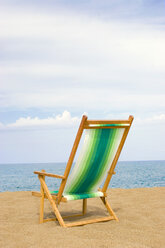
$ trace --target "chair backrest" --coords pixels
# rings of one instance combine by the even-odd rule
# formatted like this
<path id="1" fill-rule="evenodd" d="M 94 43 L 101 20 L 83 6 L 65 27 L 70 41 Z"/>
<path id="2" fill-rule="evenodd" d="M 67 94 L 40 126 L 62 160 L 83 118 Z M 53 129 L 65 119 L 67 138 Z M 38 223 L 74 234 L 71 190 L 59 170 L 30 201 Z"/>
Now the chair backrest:
<path id="1" fill-rule="evenodd" d="M 107 174 L 108 175 L 106 179 L 103 187 L 103 191 L 106 191 L 107 188 L 115 167 L 129 130 L 133 120 L 131 115 L 128 120 L 108 121 L 109 120 L 101 121 L 87 120 L 87 116 L 83 116 L 72 150 L 64 175 L 65 175 L 66 179 L 62 181 L 59 191 L 59 202 L 63 192 L 66 194 L 76 194 L 89 193 L 96 192 L 104 180 Z M 76 151 L 84 129 L 86 129 L 86 131 L 83 145 L 78 158 L 71 173 L 70 171 Z"/>
<path id="2" fill-rule="evenodd" d="M 84 143 L 79 155 L 78 159 L 67 181 L 64 191 L 64 193 L 83 193 L 96 192 L 103 181 L 104 180 L 116 154 L 118 148 L 122 137 L 124 132 L 124 128 L 117 128 L 118 127 L 111 129 L 110 128 L 106 129 L 87 129 L 85 134 Z"/>

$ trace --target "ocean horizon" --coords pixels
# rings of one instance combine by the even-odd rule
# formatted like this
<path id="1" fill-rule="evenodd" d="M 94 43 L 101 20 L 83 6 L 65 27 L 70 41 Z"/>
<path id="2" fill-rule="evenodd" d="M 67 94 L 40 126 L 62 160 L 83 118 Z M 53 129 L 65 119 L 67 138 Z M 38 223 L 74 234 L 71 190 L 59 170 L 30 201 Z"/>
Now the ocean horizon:
<path id="1" fill-rule="evenodd" d="M 157 187 L 165 187 L 165 160 L 149 160 L 147 161 L 119 161 L 115 169 L 116 173 L 112 178 L 108 188 L 134 188 Z M 0 192 L 11 191 L 25 191 L 40 190 L 40 184 L 37 175 L 33 174 L 33 171 L 38 170 L 45 169 L 47 172 L 52 173 L 63 175 L 66 166 L 66 162 L 60 163 L 13 163 L 0 164 L 0 173 L 1 177 L 0 184 Z M 47 184 L 50 190 L 58 190 L 58 189 L 62 180 L 54 178 L 46 178 Z"/>

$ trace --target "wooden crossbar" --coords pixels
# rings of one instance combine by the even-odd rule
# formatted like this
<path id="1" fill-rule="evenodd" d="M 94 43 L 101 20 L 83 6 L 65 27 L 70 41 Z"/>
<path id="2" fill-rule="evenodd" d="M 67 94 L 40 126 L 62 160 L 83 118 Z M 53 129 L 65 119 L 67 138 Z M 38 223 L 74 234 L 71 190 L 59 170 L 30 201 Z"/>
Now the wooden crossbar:
<path id="1" fill-rule="evenodd" d="M 77 214 L 65 216 L 62 216 L 63 219 L 71 218 L 76 217 L 80 217 L 84 215 L 82 212 L 81 214 Z M 44 222 L 54 221 L 58 221 L 58 219 L 56 218 L 46 218 L 48 219 L 44 219 L 43 222 L 46 223 Z"/>
<path id="2" fill-rule="evenodd" d="M 87 120 L 86 123 L 87 125 L 94 124 L 129 124 L 130 126 L 130 121 L 128 120 Z"/>
<path id="3" fill-rule="evenodd" d="M 98 125 L 94 126 L 86 125 L 85 124 L 84 129 L 117 129 L 120 128 L 118 129 L 129 127 L 127 126 L 96 126 Z"/>
<path id="4" fill-rule="evenodd" d="M 44 176 L 53 177 L 63 179 L 65 179 L 65 176 L 55 174 L 43 172 L 38 171 L 34 171 L 34 174 L 36 174 Z"/>
<path id="5" fill-rule="evenodd" d="M 72 223 L 68 223 L 64 225 L 66 225 L 66 227 L 71 227 L 84 225 L 89 224 L 100 222 L 109 221 L 109 220 L 113 220 L 115 218 L 113 216 L 109 216 L 107 217 L 103 217 L 94 219 L 81 221 Z"/>

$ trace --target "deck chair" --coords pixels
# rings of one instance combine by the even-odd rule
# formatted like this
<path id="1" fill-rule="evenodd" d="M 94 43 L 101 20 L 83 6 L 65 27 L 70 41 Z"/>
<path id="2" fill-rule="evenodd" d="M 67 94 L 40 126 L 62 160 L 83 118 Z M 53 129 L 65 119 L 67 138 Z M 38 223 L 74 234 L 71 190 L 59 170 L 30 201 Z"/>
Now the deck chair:
<path id="1" fill-rule="evenodd" d="M 129 116 L 129 120 L 104 120 L 88 120 L 85 114 L 82 118 L 72 150 L 65 170 L 64 175 L 60 175 L 48 173 L 43 170 L 41 171 L 36 171 L 33 173 L 37 174 L 41 184 L 41 192 L 32 192 L 32 195 L 40 197 L 40 223 L 52 220 L 57 220 L 62 227 L 70 227 L 105 221 L 114 220 L 119 221 L 107 200 L 107 189 L 113 174 L 115 174 L 114 170 L 123 146 L 133 120 L 133 116 Z M 61 202 L 66 202 L 72 200 L 82 199 L 83 203 L 82 208 L 82 213 L 74 216 L 86 215 L 87 209 L 87 198 L 99 197 L 108 211 L 109 216 L 99 218 L 68 223 L 64 223 L 64 218 L 59 211 L 58 206 Z M 62 180 L 58 191 L 49 191 L 45 181 L 45 177 L 54 177 Z M 44 219 L 44 201 L 45 197 L 49 200 L 56 217 L 52 219 Z M 74 167 L 71 172 L 72 165 L 84 128 L 85 132 L 84 143 Z M 102 188 L 99 187 L 103 184 Z M 66 218 L 71 216 L 65 216 Z"/>

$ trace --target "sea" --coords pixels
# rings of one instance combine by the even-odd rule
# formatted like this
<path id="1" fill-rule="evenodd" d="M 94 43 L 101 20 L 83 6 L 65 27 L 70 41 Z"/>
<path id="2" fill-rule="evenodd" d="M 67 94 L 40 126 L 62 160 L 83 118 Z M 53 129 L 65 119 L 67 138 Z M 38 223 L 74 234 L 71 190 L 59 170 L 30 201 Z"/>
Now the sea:
<path id="1" fill-rule="evenodd" d="M 165 187 L 165 159 L 160 161 L 119 161 L 115 169 L 116 173 L 112 178 L 108 188 L 133 188 L 156 187 Z M 22 163 L 24 164 L 0 164 L 0 192 L 4 192 L 8 191 L 12 192 L 17 191 L 40 191 L 40 186 L 38 178 L 33 172 L 38 171 L 45 168 L 46 172 L 58 174 L 63 175 L 67 163 L 26 163 L 28 164 Z M 60 185 L 61 179 L 51 178 L 46 178 L 47 185 L 50 190 L 58 190 Z"/>

